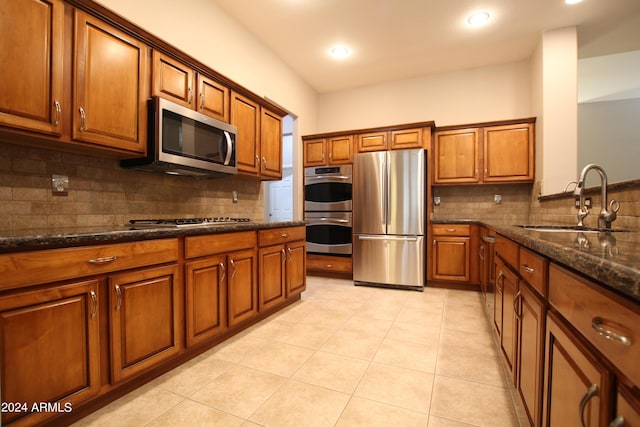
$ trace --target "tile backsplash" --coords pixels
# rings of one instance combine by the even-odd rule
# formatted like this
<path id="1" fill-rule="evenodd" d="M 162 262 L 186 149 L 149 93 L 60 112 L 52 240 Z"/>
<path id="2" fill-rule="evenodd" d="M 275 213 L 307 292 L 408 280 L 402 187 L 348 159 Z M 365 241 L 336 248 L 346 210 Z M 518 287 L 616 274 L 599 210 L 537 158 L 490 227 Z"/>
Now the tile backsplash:
<path id="1" fill-rule="evenodd" d="M 222 178 L 198 178 L 170 176 L 120 169 L 118 160 L 10 144 L 0 142 L 0 229 L 8 230 L 35 229 L 47 227 L 98 226 L 121 225 L 133 218 L 219 216 L 249 217 L 254 220 L 264 220 L 262 183 L 256 178 L 238 176 Z M 66 195 L 53 195 L 51 179 L 53 174 L 69 176 L 69 188 Z M 235 189 L 238 193 L 238 204 L 232 203 L 232 193 Z"/>

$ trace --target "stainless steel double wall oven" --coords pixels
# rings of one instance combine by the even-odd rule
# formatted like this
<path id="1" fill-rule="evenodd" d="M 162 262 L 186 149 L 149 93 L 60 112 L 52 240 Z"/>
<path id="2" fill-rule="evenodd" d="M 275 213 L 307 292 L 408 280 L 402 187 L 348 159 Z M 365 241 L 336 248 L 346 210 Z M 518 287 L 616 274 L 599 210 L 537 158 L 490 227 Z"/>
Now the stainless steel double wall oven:
<path id="1" fill-rule="evenodd" d="M 305 168 L 304 187 L 307 252 L 324 255 L 352 256 L 352 165 L 347 165 L 334 166 L 312 167 Z"/>

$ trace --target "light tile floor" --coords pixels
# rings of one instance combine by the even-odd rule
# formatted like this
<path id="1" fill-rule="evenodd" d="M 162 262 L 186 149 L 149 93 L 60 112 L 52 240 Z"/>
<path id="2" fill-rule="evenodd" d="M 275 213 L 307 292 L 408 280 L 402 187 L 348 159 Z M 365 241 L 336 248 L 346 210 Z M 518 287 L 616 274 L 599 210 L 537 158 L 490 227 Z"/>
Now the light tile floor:
<path id="1" fill-rule="evenodd" d="M 486 426 L 519 426 L 518 416 L 478 293 L 432 288 L 419 292 L 354 286 L 352 281 L 308 277 L 307 288 L 300 301 L 192 360 L 79 421 L 76 426 L 401 426 L 455 427 Z"/>

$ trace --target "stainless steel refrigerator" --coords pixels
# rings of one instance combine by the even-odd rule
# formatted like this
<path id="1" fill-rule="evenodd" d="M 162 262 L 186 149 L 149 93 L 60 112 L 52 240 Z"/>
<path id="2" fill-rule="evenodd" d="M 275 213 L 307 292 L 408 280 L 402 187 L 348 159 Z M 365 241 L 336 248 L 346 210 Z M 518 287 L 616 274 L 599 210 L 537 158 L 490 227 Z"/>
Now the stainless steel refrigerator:
<path id="1" fill-rule="evenodd" d="M 356 285 L 373 285 L 423 290 L 425 281 L 426 179 L 426 158 L 425 151 L 421 149 L 410 149 L 362 153 L 354 155 L 353 176 L 353 225 L 354 231 L 353 254 L 353 278 Z"/>

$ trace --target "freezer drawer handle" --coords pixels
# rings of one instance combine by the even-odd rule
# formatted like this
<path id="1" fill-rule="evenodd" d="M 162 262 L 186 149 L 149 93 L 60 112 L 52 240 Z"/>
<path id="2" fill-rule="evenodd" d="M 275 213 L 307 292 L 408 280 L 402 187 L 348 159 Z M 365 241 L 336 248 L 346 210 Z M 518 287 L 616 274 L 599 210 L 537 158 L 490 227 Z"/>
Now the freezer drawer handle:
<path id="1" fill-rule="evenodd" d="M 312 224 L 317 221 L 322 221 L 336 223 L 348 223 L 351 221 L 344 219 L 338 219 L 323 217 L 319 218 L 307 219 L 308 223 L 308 224 Z"/>
<path id="2" fill-rule="evenodd" d="M 389 240 L 410 241 L 417 241 L 418 239 L 417 237 L 413 237 L 393 236 L 358 236 L 359 239 L 364 240 Z"/>

